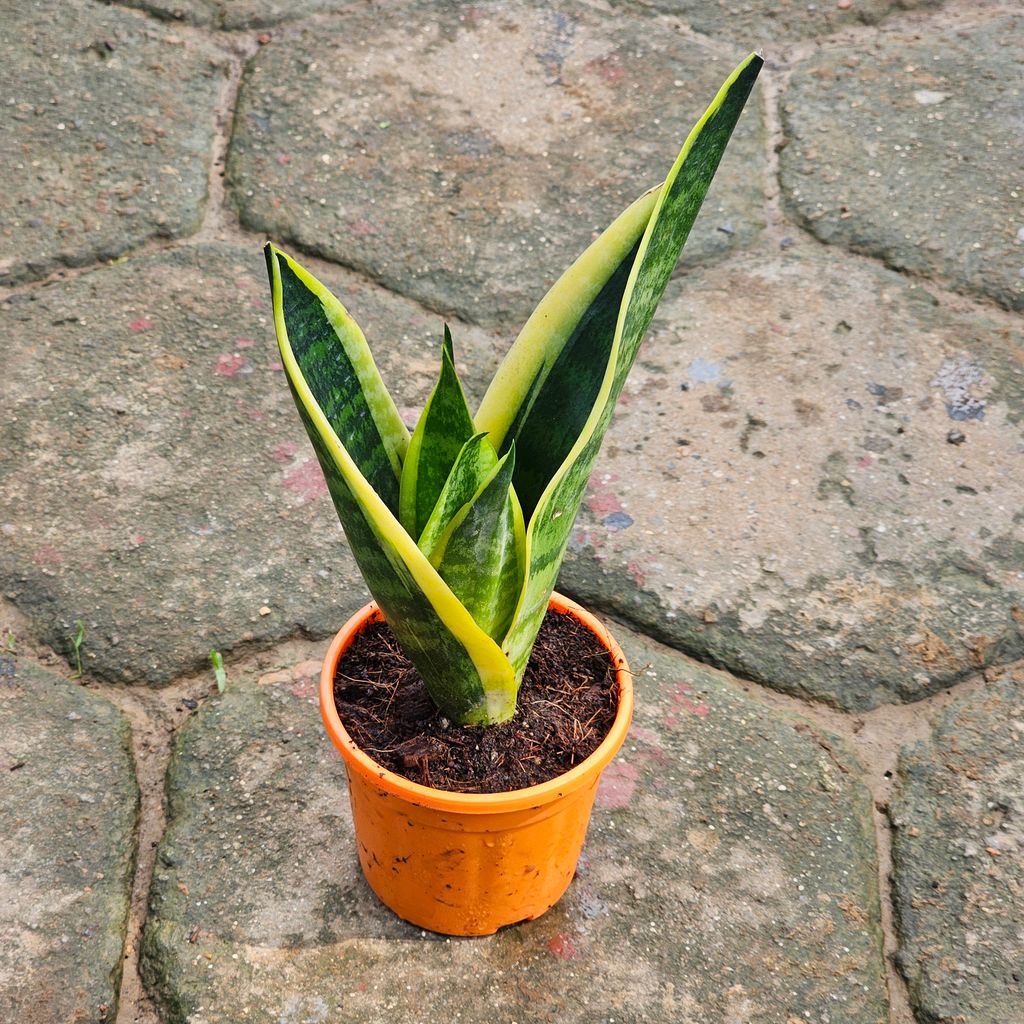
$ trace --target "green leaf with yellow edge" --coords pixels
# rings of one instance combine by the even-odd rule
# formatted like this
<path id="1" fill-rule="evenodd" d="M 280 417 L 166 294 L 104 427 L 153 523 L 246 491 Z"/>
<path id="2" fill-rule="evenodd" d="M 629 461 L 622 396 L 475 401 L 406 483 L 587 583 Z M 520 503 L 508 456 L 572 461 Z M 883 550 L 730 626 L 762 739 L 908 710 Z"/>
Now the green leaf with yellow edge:
<path id="1" fill-rule="evenodd" d="M 526 416 L 495 414 L 489 391 L 475 420 L 479 429 L 488 430 L 500 451 L 516 443 L 524 476 L 513 480 L 528 515 L 526 581 L 512 628 L 502 644 L 521 679 L 558 574 L 573 523 L 618 396 L 764 60 L 754 53 L 735 70 L 687 139 L 664 184 L 652 195 L 654 202 L 640 239 L 630 243 L 635 222 L 624 214 L 556 284 L 535 313 L 544 322 L 560 324 L 564 335 L 560 343 L 536 334 L 514 343 L 509 370 L 500 367 L 495 382 L 506 381 L 524 396 L 535 390 Z M 532 466 L 552 466 L 552 436 L 559 451 L 572 444 L 547 482 Z M 598 355 L 603 369 L 599 376 L 592 371 Z M 541 366 L 546 370 L 539 387 L 534 382 Z M 585 306 L 576 295 L 593 296 Z M 627 245 L 628 250 L 617 265 L 614 261 Z"/>
<path id="2" fill-rule="evenodd" d="M 660 186 L 649 190 L 628 207 L 585 251 L 550 289 L 530 317 L 499 366 L 474 417 L 477 429 L 488 432 L 497 451 L 508 449 L 507 440 L 520 426 L 564 348 L 598 314 L 610 305 L 617 314 L 618 300 L 615 294 L 607 295 L 608 283 L 622 267 L 631 268 L 636 248 L 648 224 L 660 192 Z M 524 469 L 522 454 L 519 462 L 520 472 Z M 599 364 L 602 373 L 607 360 Z"/>
<path id="3" fill-rule="evenodd" d="M 266 250 L 278 342 L 288 382 L 360 571 L 407 655 L 415 663 L 439 709 L 452 720 L 468 724 L 505 721 L 515 710 L 516 681 L 509 662 L 493 639 L 482 631 L 397 519 L 399 476 L 407 435 L 390 400 L 364 347 L 366 342 L 341 304 L 324 286 L 271 244 Z"/>
<path id="4" fill-rule="evenodd" d="M 419 538 L 435 506 L 447 479 L 464 444 L 475 432 L 473 421 L 454 365 L 452 340 L 449 328 L 445 324 L 440 374 L 411 438 L 402 472 L 400 486 L 400 519 L 412 538 Z"/>
<path id="5" fill-rule="evenodd" d="M 320 282 L 281 251 L 267 248 L 268 265 L 273 254 L 282 314 L 289 329 L 288 342 L 309 386 L 335 434 L 346 439 L 346 447 L 363 476 L 394 513 L 398 510 L 399 480 L 410 437 L 382 380 L 361 330 L 341 303 Z"/>
<path id="6" fill-rule="evenodd" d="M 457 513 L 434 552 L 439 573 L 483 630 L 493 638 L 500 641 L 510 626 L 523 587 L 525 566 L 525 527 L 521 506 L 511 485 L 515 461 L 514 445 L 497 465 L 478 493 Z"/>

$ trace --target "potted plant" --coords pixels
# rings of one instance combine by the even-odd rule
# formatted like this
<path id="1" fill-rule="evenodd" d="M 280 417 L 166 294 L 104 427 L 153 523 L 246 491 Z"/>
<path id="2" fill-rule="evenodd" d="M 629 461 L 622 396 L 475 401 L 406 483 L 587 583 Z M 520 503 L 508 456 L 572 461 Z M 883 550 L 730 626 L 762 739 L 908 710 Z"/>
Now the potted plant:
<path id="1" fill-rule="evenodd" d="M 505 357 L 475 414 L 470 413 L 455 367 L 451 336 L 445 327 L 439 378 L 411 437 L 377 371 L 363 334 L 339 301 L 299 264 L 269 243 L 266 248 L 276 330 L 287 379 L 357 563 L 375 601 L 344 626 L 330 647 L 321 678 L 321 709 L 328 733 L 345 760 L 360 860 L 369 884 L 387 905 L 413 924 L 448 934 L 487 934 L 506 924 L 536 917 L 556 902 L 570 882 L 583 844 L 598 778 L 625 738 L 633 705 L 629 673 L 620 650 L 594 618 L 552 592 L 575 517 L 619 393 L 761 66 L 761 56 L 751 55 L 735 70 L 687 139 L 664 183 L 641 196 L 585 251 L 544 297 Z M 605 650 L 597 669 L 611 676 L 612 723 L 587 756 L 545 781 L 504 792 L 461 792 L 413 780 L 381 763 L 380 743 L 369 753 L 353 740 L 338 710 L 336 695 L 347 686 L 347 659 L 383 618 L 436 706 L 433 718 L 448 740 L 474 747 L 517 715 L 517 697 L 548 609 L 583 623 Z M 389 716 L 396 700 L 393 685 L 387 692 Z"/>

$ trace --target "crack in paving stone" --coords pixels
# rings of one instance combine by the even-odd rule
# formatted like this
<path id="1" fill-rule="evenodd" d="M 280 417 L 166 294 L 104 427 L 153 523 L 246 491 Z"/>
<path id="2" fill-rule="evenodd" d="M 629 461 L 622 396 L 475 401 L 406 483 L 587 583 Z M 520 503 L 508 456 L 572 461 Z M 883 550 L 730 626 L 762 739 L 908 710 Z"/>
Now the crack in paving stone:
<path id="1" fill-rule="evenodd" d="M 968 700 L 986 683 L 970 677 L 912 705 L 857 714 L 838 712 L 801 696 L 785 696 L 745 678 L 740 681 L 752 701 L 784 714 L 795 713 L 808 725 L 802 737 L 819 749 L 837 778 L 849 784 L 866 783 L 873 797 L 871 818 L 877 855 L 877 874 L 890 1024 L 915 1024 L 907 983 L 895 960 L 899 947 L 894 911 L 892 839 L 895 828 L 890 805 L 896 772 L 896 754 L 902 741 L 927 740 L 940 713 L 953 701 Z M 914 12 L 888 15 L 883 34 L 873 27 L 843 28 L 830 37 L 789 43 L 771 54 L 762 103 L 765 127 L 762 140 L 767 157 L 764 166 L 766 215 L 765 247 L 832 253 L 801 226 L 786 221 L 785 196 L 779 169 L 786 142 L 779 113 L 784 100 L 792 94 L 789 83 L 794 67 L 813 64 L 828 48 L 842 45 L 867 50 L 895 35 L 932 34 L 940 28 L 965 29 L 991 21 L 992 11 L 1003 16 L 1013 13 L 1009 8 L 973 12 L 973 5 L 946 4 L 940 13 Z M 251 59 L 271 37 L 284 45 L 308 31 L 317 32 L 335 21 L 330 18 L 290 24 L 271 33 L 243 32 L 235 35 L 183 25 L 172 27 L 194 51 L 219 47 L 219 57 L 230 70 L 213 107 L 208 192 L 203 218 L 193 239 L 227 241 L 252 250 L 263 237 L 240 226 L 234 207 L 226 201 L 222 170 L 232 139 L 233 119 L 241 98 L 241 82 Z M 140 834 L 145 845 L 162 837 L 164 772 L 170 750 L 193 709 L 173 702 L 179 698 L 198 704 L 210 699 L 212 681 L 207 673 L 186 679 L 176 678 L 167 689 L 152 695 L 86 680 L 86 689 L 95 690 L 120 708 L 132 725 L 131 739 L 142 796 Z M 144 927 L 150 882 L 156 869 L 152 846 L 141 851 L 132 890 L 117 1024 L 159 1024 L 164 1018 L 142 986 L 138 971 L 140 929 Z M 309 700 L 309 669 L 318 646 L 278 636 L 270 649 L 249 657 L 228 659 L 229 680 L 259 676 L 265 689 L 286 688 L 290 700 Z M 592 952 L 593 931 L 605 921 L 608 901 L 585 870 L 575 885 L 580 891 L 578 899 L 570 895 L 571 911 L 561 922 L 562 930 L 543 934 L 546 954 L 574 971 Z M 66 663 L 37 640 L 43 636 L 52 642 L 62 638 L 23 617 L 5 598 L 0 598 L 0 687 L 4 679 L 7 636 L 19 652 L 20 660 L 67 677 L 72 672 Z M 904 267 L 901 274 L 942 309 L 997 322 L 1003 330 L 1019 331 L 1020 320 L 1004 313 L 983 297 L 976 302 Z M 77 280 L 97 268 L 93 267 L 59 267 L 41 279 L 3 288 L 7 297 L 42 295 L 48 282 Z M 619 791 L 647 784 L 644 765 L 637 769 L 636 755 L 655 756 L 646 732 L 629 756 L 619 789 L 605 794 L 611 813 Z M 688 1002 L 684 984 L 671 983 L 658 993 L 658 1012 L 666 1016 L 701 1012 Z M 328 1008 L 322 997 L 294 998 L 281 1007 L 287 1019 L 321 1018 Z M 505 983 L 494 990 L 499 998 L 512 985 L 535 1008 L 543 996 L 526 972 L 515 973 L 517 963 Z M 187 248 L 191 242 L 149 238 L 130 247 L 131 258 Z M 733 44 L 725 35 L 699 36 L 687 25 L 681 32 L 694 45 L 726 54 Z M 953 552 L 952 564 L 964 578 L 992 579 L 984 564 Z M 356 986 L 356 996 L 378 1013 L 386 1003 L 400 1005 L 401 991 L 379 992 L 371 999 Z M 735 986 L 722 1011 L 734 1015 L 750 1012 L 742 986 Z M 253 0 L 238 17 L 258 17 L 274 8 L 274 0 Z M 941 652 L 941 638 L 921 632 L 918 647 L 929 657 Z M 763 457 L 764 429 L 747 437 L 750 458 Z M 266 949 L 244 951 L 259 971 L 271 966 Z M 200 0 L 186 0 L 192 17 L 201 22 L 212 8 Z M 851 499 L 840 472 L 828 484 L 844 503 Z M 615 533 L 627 539 L 639 527 L 633 513 L 620 510 L 631 521 Z M 1015 550 L 1009 536 L 993 548 L 1012 563 Z M 859 13 L 841 5 L 836 12 L 822 10 L 819 17 L 837 19 Z M 988 398 L 998 402 L 1013 394 L 1012 381 Z M 426 293 L 421 301 L 424 311 L 445 303 Z M 701 707 L 712 705 L 684 692 L 679 701 Z M 851 768 L 844 747 L 852 749 L 865 769 Z M 716 610 L 704 611 L 703 625 L 715 627 Z M 693 653 L 706 662 L 713 660 L 709 651 L 698 645 Z M 862 909 L 854 900 L 843 912 L 856 915 Z M 695 830 L 691 840 L 703 845 L 708 836 Z M 140 0 L 140 5 L 159 9 L 161 0 Z M 890 257 L 883 255 L 864 258 L 878 266 Z M 885 458 L 874 439 L 871 459 Z M 928 96 L 929 109 L 943 110 L 943 104 Z M 327 930 L 337 924 L 329 913 L 322 922 Z M 972 442 L 973 421 L 966 427 L 965 444 Z M 630 574 L 641 573 L 645 567 L 631 561 Z M 627 863 L 636 837 L 623 847 Z M 610 842 L 608 831 L 599 829 L 600 842 Z M 637 621 L 641 629 L 655 629 L 651 622 Z M 987 673 L 993 681 L 1000 675 L 998 666 Z M 298 679 L 291 666 L 306 665 Z M 350 955 L 352 947 L 340 945 L 337 952 Z M 838 748 L 829 737 L 840 736 L 844 746 Z M 633 898 L 643 904 L 646 896 L 637 890 Z M 776 826 L 787 824 L 773 809 Z M 303 954 L 293 949 L 288 956 L 297 961 Z M 364 286 L 371 287 L 371 276 L 361 277 Z M 729 22 L 727 36 L 734 31 L 736 21 Z M 1003 665 L 997 650 L 993 664 Z M 887 5 L 872 2 L 871 11 Z M 464 961 L 464 970 L 479 966 Z M 661 18 L 662 24 L 671 25 L 672 18 Z M 787 1024 L 801 1018 L 787 1017 Z"/>

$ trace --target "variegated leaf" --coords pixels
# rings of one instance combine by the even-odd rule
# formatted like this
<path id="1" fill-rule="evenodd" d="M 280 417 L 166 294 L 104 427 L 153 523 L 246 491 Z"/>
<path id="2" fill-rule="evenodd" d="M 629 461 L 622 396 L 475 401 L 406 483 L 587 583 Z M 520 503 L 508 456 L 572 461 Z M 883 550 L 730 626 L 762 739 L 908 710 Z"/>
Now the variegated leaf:
<path id="1" fill-rule="evenodd" d="M 457 514 L 434 552 L 439 573 L 482 629 L 499 642 L 511 624 L 524 581 L 525 559 L 525 528 L 521 506 L 511 485 L 515 461 L 514 445 L 497 465 L 477 494 Z"/>
<path id="2" fill-rule="evenodd" d="M 293 397 L 323 471 L 336 508 L 360 570 L 404 650 L 421 673 L 436 704 L 452 720 L 468 724 L 507 720 L 515 710 L 516 680 L 508 661 L 494 640 L 480 628 L 397 520 L 398 478 L 404 433 L 396 412 L 389 430 L 369 431 L 364 422 L 368 410 L 376 425 L 378 412 L 387 424 L 385 391 L 367 354 L 358 350 L 366 342 L 342 305 L 314 278 L 270 244 L 266 249 L 279 347 Z"/>
<path id="3" fill-rule="evenodd" d="M 419 539 L 419 547 L 436 568 L 458 513 L 469 505 L 493 474 L 498 462 L 498 457 L 486 434 L 479 433 L 466 442 L 459 454 L 432 513 Z"/>
<path id="4" fill-rule="evenodd" d="M 563 451 L 571 444 L 550 478 L 527 476 L 513 482 L 528 512 L 526 583 L 512 628 L 502 644 L 521 678 L 558 574 L 573 523 L 617 398 L 763 62 L 757 54 L 749 56 L 733 73 L 687 139 L 671 171 L 658 192 L 639 243 L 633 243 L 619 263 L 594 255 L 592 263 L 606 268 L 605 278 L 596 285 L 592 275 L 578 271 L 587 254 L 555 285 L 545 302 L 555 296 L 558 304 L 549 317 L 569 327 L 553 360 L 551 339 L 532 343 L 539 352 L 530 358 L 530 345 L 523 345 L 508 375 L 499 370 L 496 380 L 506 375 L 517 381 L 520 393 L 527 395 L 540 365 L 550 366 L 524 417 L 483 418 L 488 398 L 477 417 L 477 427 L 499 433 L 501 449 L 515 440 L 522 465 L 552 464 L 547 448 L 555 428 Z M 576 319 L 558 314 L 563 304 L 577 310 L 583 303 L 571 299 L 577 289 L 593 297 Z M 616 257 L 632 235 L 611 229 L 607 246 Z M 514 436 L 501 432 L 503 420 L 518 427 Z M 600 362 L 602 373 L 594 374 L 591 361 Z M 605 235 L 590 248 L 603 247 Z"/>

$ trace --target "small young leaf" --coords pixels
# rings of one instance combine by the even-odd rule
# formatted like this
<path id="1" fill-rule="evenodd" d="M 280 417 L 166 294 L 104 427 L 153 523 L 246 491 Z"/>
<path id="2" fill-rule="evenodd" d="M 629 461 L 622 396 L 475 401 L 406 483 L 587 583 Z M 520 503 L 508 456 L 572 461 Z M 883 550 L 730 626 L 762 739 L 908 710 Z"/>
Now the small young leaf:
<path id="1" fill-rule="evenodd" d="M 419 548 L 436 568 L 439 563 L 443 549 L 453 528 L 456 516 L 472 501 L 493 474 L 498 463 L 498 457 L 486 434 L 480 433 L 470 438 L 463 446 L 457 457 L 440 495 L 419 539 Z"/>
<path id="2" fill-rule="evenodd" d="M 81 649 L 85 633 L 84 622 L 80 619 L 73 620 L 77 628 L 76 633 L 70 637 L 76 664 L 76 672 L 73 678 L 80 678 L 83 673 L 81 658 Z"/>
<path id="3" fill-rule="evenodd" d="M 522 587 L 525 567 L 525 528 L 521 506 L 511 485 L 515 462 L 514 446 L 499 463 L 472 501 L 460 510 L 435 553 L 439 573 L 484 632 L 500 642 L 511 623 Z"/>
<path id="4" fill-rule="evenodd" d="M 223 661 L 220 652 L 214 649 L 210 653 L 210 659 L 213 669 L 218 693 L 224 694 L 227 682 L 226 672 L 223 666 Z"/>
<path id="5" fill-rule="evenodd" d="M 428 400 L 410 441 L 402 472 L 399 509 L 401 522 L 412 538 L 419 539 L 463 446 L 475 432 L 471 415 L 454 364 L 451 333 L 445 324 L 440 374 L 436 385 Z"/>

